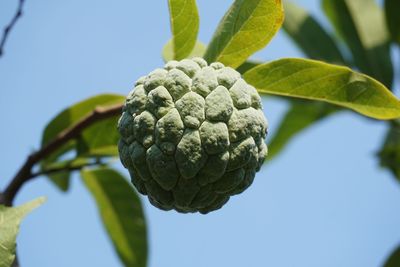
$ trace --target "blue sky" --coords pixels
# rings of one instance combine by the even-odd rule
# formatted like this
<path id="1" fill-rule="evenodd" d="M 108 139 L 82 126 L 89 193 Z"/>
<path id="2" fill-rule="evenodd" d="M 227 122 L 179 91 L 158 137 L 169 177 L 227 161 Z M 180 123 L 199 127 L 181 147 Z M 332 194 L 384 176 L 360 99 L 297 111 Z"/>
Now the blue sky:
<path id="1" fill-rule="evenodd" d="M 280 156 L 264 166 L 251 187 L 241 195 L 232 198 L 224 208 L 205 216 L 196 214 L 186 215 L 158 210 L 142 198 L 148 223 L 150 248 L 149 267 L 172 266 L 206 266 L 343 267 L 352 266 L 377 267 L 400 242 L 400 212 L 400 187 L 389 172 L 380 168 L 375 156 L 386 130 L 386 126 L 350 112 L 343 112 L 316 125 L 294 140 Z M 163 45 L 170 37 L 167 5 L 166 1 L 38 0 L 27 1 L 23 18 L 18 23 L 7 44 L 4 57 L 0 58 L 0 148 L 0 188 L 4 187 L 28 154 L 38 147 L 44 125 L 63 108 L 92 95 L 109 92 L 127 95 L 136 79 L 163 64 L 160 54 Z M 72 189 L 67 193 L 61 193 L 44 178 L 39 178 L 23 187 L 16 200 L 18 205 L 44 194 L 49 200 L 24 221 L 18 241 L 18 250 L 22 267 L 121 266 L 102 226 L 93 200 L 76 174 L 72 182 Z M 208 42 L 219 20 L 232 1 L 224 0 L 198 0 L 201 17 L 200 41 Z M 301 53 L 281 31 L 266 49 L 256 54 L 255 58 L 269 60 L 284 57 L 302 57 Z M 273 134 L 286 108 L 285 103 L 264 98 L 264 109 L 270 123 L 269 133 Z M 0 2 L 0 25 L 6 25 L 15 9 L 17 0 Z M 318 1 L 295 1 L 323 20 Z"/>

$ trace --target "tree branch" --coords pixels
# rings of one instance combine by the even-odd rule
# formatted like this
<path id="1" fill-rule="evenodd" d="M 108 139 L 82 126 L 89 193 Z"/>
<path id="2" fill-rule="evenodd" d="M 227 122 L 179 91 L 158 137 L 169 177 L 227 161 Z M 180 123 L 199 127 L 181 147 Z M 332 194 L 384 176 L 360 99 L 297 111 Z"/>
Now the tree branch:
<path id="1" fill-rule="evenodd" d="M 101 120 L 120 114 L 122 109 L 122 104 L 116 105 L 104 108 L 95 108 L 92 112 L 70 127 L 61 132 L 51 141 L 44 146 L 39 150 L 29 155 L 25 162 L 0 196 L 0 204 L 11 206 L 16 195 L 23 185 L 24 183 L 37 176 L 31 172 L 34 165 L 54 152 L 63 145 L 69 141 L 78 137 L 84 129 Z"/>
<path id="2" fill-rule="evenodd" d="M 25 0 L 19 0 L 17 10 L 10 22 L 4 29 L 4 30 L 0 43 L 0 57 L 3 55 L 4 51 L 4 47 L 6 42 L 9 35 L 9 34 L 17 22 L 18 20 L 22 15 L 23 6 L 25 2 Z"/>

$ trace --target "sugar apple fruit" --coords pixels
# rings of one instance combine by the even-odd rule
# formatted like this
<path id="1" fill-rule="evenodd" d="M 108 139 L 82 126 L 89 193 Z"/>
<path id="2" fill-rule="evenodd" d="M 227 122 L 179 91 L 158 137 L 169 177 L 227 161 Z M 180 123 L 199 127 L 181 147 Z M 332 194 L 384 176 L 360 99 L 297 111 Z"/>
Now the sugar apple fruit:
<path id="1" fill-rule="evenodd" d="M 154 206 L 164 210 L 174 209 L 179 212 L 197 212 L 206 213 L 220 208 L 229 200 L 230 196 L 241 193 L 250 186 L 267 153 L 267 147 L 264 141 L 267 130 L 267 121 L 262 111 L 261 99 L 255 88 L 246 83 L 237 71 L 218 62 L 208 64 L 202 57 L 178 61 L 170 61 L 162 68 L 157 69 L 137 81 L 135 87 L 128 95 L 118 125 L 118 129 L 121 136 L 119 143 L 119 153 L 122 164 L 129 170 L 132 182 L 139 192 L 147 196 Z"/>

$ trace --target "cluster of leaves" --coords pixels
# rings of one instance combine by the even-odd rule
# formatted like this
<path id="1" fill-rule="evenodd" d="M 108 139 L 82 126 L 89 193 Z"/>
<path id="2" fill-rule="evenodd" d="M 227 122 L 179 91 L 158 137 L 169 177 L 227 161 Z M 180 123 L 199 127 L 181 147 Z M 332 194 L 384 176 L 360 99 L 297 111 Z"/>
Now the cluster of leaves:
<path id="1" fill-rule="evenodd" d="M 163 60 L 179 60 L 187 57 L 200 56 L 211 62 L 218 61 L 241 72 L 246 81 L 256 87 L 260 94 L 273 95 L 284 98 L 290 103 L 290 107 L 270 143 L 270 158 L 278 154 L 293 136 L 315 123 L 346 108 L 375 119 L 388 120 L 400 118 L 400 102 L 390 91 L 393 79 L 393 68 L 390 57 L 390 44 L 400 43 L 399 17 L 396 13 L 400 8 L 398 0 L 386 0 L 387 23 L 382 9 L 372 0 L 322 0 L 323 8 L 336 31 L 335 35 L 331 34 L 304 10 L 288 2 L 284 2 L 286 17 L 284 22 L 283 4 L 276 0 L 236 0 L 221 20 L 209 44 L 205 45 L 198 41 L 199 17 L 195 0 L 168 0 L 173 38 L 163 47 Z M 40 170 L 59 188 L 64 191 L 68 190 L 71 173 L 78 170 L 85 184 L 97 203 L 103 221 L 117 252 L 125 266 L 146 266 L 147 256 L 147 239 L 145 219 L 139 198 L 127 179 L 113 169 L 111 164 L 117 156 L 117 142 L 119 138 L 116 128 L 118 116 L 114 116 L 95 123 L 84 129 L 78 137 L 68 142 L 40 162 Z M 96 108 L 104 108 L 124 102 L 125 96 L 108 94 L 95 96 L 67 108 L 52 120 L 43 131 L 42 146 L 48 144 L 66 130 L 72 127 Z M 265 47 L 283 24 L 285 31 L 310 59 L 283 59 L 264 63 L 247 60 L 253 53 Z M 400 176 L 400 125 L 392 121 L 387 139 L 380 154 L 382 164 L 392 169 L 395 175 Z M 14 253 L 16 231 L 6 242 L 0 239 L 0 244 L 10 248 L 0 256 L 9 259 Z M 8 218 L 22 207 L 8 208 L 4 216 Z M 17 225 L 20 219 L 0 220 L 0 227 L 9 222 Z M 367 74 L 362 74 L 344 66 L 349 66 Z M 8 262 L 0 266 L 10 266 Z"/>
<path id="2" fill-rule="evenodd" d="M 336 31 L 332 34 L 328 31 L 311 15 L 307 11 L 292 3 L 285 1 L 285 11 L 286 17 L 283 28 L 286 33 L 303 52 L 309 58 L 347 66 L 362 71 L 378 80 L 392 91 L 395 75 L 390 52 L 393 47 L 400 48 L 400 0 L 385 0 L 383 8 L 377 4 L 375 0 L 321 0 L 322 8 L 332 27 Z M 344 109 L 321 103 L 306 101 L 290 100 L 290 107 L 271 141 L 270 148 L 271 156 L 278 154 L 290 140 L 294 136 L 315 123 Z M 381 165 L 389 169 L 400 182 L 400 123 L 397 116 L 393 116 L 393 120 L 387 122 L 388 132 L 378 155 Z M 400 246 L 393 253 L 384 265 L 385 267 L 400 266 Z M 398 110 L 397 103 L 386 100 L 380 104 L 388 108 L 394 103 L 393 108 Z M 357 94 L 366 93 L 361 90 Z M 372 95 L 366 98 L 373 99 Z"/>

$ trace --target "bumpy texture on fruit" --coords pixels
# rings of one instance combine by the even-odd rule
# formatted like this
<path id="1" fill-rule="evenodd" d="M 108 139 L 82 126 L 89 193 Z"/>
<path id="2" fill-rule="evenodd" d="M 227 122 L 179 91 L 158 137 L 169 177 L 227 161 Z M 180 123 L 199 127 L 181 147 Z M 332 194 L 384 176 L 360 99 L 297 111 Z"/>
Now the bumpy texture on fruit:
<path id="1" fill-rule="evenodd" d="M 197 212 L 206 213 L 220 208 L 228 201 L 230 196 L 241 193 L 250 186 L 267 153 L 265 138 L 267 130 L 267 122 L 261 109 L 261 99 L 255 88 L 247 84 L 238 72 L 217 62 L 208 65 L 201 57 L 168 62 L 162 69 L 157 69 L 137 81 L 134 89 L 129 93 L 118 126 L 121 137 L 119 144 L 119 151 L 122 164 L 129 170 L 133 183 L 139 192 L 147 196 L 154 206 L 164 210 L 174 209 L 180 212 Z"/>

